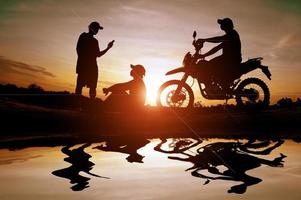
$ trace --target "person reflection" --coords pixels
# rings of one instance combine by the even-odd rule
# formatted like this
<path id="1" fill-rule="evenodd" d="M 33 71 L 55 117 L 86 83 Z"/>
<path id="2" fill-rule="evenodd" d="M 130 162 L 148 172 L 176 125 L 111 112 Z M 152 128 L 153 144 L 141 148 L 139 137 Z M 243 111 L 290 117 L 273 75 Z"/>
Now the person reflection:
<path id="1" fill-rule="evenodd" d="M 71 164 L 71 166 L 66 168 L 53 171 L 52 174 L 59 177 L 69 179 L 72 185 L 71 189 L 74 191 L 81 191 L 86 188 L 89 187 L 89 182 L 90 178 L 81 175 L 78 173 L 83 172 L 91 176 L 109 179 L 108 177 L 105 177 L 94 174 L 90 172 L 95 164 L 88 160 L 92 157 L 90 155 L 83 150 L 91 145 L 87 143 L 75 149 L 70 149 L 74 146 L 72 145 L 68 145 L 62 148 L 61 151 L 69 157 L 64 158 L 64 162 L 65 161 Z"/>
<path id="2" fill-rule="evenodd" d="M 162 145 L 167 142 L 167 139 L 165 138 L 161 138 L 161 142 L 156 146 L 154 148 L 155 151 L 158 151 L 164 153 L 176 153 L 174 154 L 180 153 L 188 156 L 190 155 L 185 152 L 188 151 L 192 148 L 197 146 L 202 143 L 202 140 L 198 139 L 194 141 L 193 139 L 189 138 L 183 138 L 177 139 L 173 138 L 171 143 L 168 145 L 169 149 L 169 150 L 162 149 Z"/>
<path id="3" fill-rule="evenodd" d="M 260 167 L 261 165 L 265 165 L 273 167 L 283 167 L 283 160 L 286 156 L 282 154 L 278 157 L 272 160 L 269 160 L 257 157 L 256 155 L 268 155 L 283 143 L 282 139 L 273 144 L 269 141 L 257 142 L 251 140 L 245 143 L 235 142 L 218 142 L 206 145 L 197 149 L 195 155 L 191 149 L 192 148 L 183 148 L 183 151 L 179 151 L 179 148 L 169 151 L 169 153 L 179 153 L 187 157 L 183 157 L 169 156 L 168 158 L 170 159 L 188 162 L 192 162 L 193 166 L 185 171 L 192 170 L 191 175 L 195 177 L 206 179 L 204 184 L 208 184 L 212 180 L 223 180 L 243 182 L 243 183 L 231 187 L 228 191 L 228 193 L 235 193 L 240 194 L 245 193 L 248 186 L 255 185 L 262 181 L 260 178 L 254 177 L 246 174 L 246 171 Z M 154 149 L 163 153 L 162 146 L 166 141 L 166 140 L 161 141 Z M 222 171 L 219 167 L 223 167 L 227 170 Z M 210 175 L 205 175 L 200 172 L 204 172 Z M 177 141 L 181 143 L 181 140 Z"/>
<path id="4" fill-rule="evenodd" d="M 104 145 L 100 145 L 96 147 L 93 148 L 104 151 L 117 152 L 128 154 L 128 157 L 125 159 L 129 162 L 132 163 L 134 162 L 139 163 L 143 163 L 143 160 L 144 156 L 140 155 L 137 151 L 144 146 L 150 142 L 146 139 L 142 138 L 128 138 L 130 139 L 124 138 L 114 138 L 110 139 L 107 139 L 105 147 Z"/>

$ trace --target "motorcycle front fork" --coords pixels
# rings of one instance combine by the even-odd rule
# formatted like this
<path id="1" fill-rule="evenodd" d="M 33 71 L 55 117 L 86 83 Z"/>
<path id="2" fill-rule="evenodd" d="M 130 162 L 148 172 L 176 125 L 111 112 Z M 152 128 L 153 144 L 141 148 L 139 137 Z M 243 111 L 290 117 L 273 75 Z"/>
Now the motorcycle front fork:
<path id="1" fill-rule="evenodd" d="M 188 75 L 185 73 L 181 80 L 181 81 L 177 88 L 175 92 L 175 95 L 179 95 L 181 91 L 183 86 L 186 84 L 186 80 L 188 79 Z"/>

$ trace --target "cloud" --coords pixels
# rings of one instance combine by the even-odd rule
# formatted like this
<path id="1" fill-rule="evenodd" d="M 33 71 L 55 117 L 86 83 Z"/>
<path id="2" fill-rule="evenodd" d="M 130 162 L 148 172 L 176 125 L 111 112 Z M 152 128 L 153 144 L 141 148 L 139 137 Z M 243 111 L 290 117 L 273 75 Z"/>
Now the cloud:
<path id="1" fill-rule="evenodd" d="M 39 66 L 29 64 L 13 60 L 8 59 L 2 56 L 0 56 L 0 72 L 13 73 L 21 74 L 23 75 L 34 76 L 38 74 L 41 75 L 49 77 L 55 77 L 55 75 L 47 70 L 46 68 Z M 6 73 L 2 73 L 0 74 L 4 74 Z"/>

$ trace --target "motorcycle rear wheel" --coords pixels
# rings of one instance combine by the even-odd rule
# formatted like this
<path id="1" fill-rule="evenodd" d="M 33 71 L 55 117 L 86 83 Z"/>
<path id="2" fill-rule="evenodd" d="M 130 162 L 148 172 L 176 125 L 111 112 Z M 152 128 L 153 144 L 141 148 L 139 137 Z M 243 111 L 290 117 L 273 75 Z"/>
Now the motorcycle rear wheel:
<path id="1" fill-rule="evenodd" d="M 179 84 L 182 84 L 180 80 L 170 80 L 161 85 L 158 91 L 157 96 L 157 101 L 156 99 L 157 106 L 172 107 L 176 107 L 189 108 L 193 107 L 194 101 L 194 95 L 192 90 L 189 85 L 185 83 L 182 87 L 180 94 L 182 98 L 177 101 L 175 101 L 171 100 L 174 92 L 176 88 L 177 88 Z M 171 88 L 171 90 L 169 91 L 164 91 L 169 89 Z M 165 96 L 164 96 L 166 92 L 167 92 L 167 95 Z M 171 98 L 169 98 L 168 94 L 169 96 L 170 94 Z"/>
<path id="2" fill-rule="evenodd" d="M 265 108 L 269 106 L 270 98 L 270 92 L 268 86 L 261 80 L 257 78 L 247 78 L 240 83 L 235 91 L 235 95 L 237 104 L 240 107 L 252 106 L 253 107 L 261 107 Z"/>

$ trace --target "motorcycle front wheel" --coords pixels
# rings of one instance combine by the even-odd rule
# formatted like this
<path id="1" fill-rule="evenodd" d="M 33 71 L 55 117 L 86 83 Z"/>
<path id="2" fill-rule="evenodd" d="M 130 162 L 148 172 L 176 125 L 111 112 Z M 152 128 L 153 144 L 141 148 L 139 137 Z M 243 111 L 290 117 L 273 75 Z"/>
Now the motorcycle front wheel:
<path id="1" fill-rule="evenodd" d="M 182 84 L 180 80 L 170 80 L 161 85 L 158 91 L 157 96 L 157 106 L 169 107 L 188 108 L 193 107 L 194 101 L 194 95 L 192 90 L 189 85 L 185 84 L 183 84 L 179 94 L 175 94 L 177 87 Z"/>
<path id="2" fill-rule="evenodd" d="M 270 96 L 270 94 L 268 86 L 261 80 L 257 78 L 248 78 L 244 80 L 238 85 L 238 86 L 235 93 L 237 105 L 241 107 L 250 106 L 263 107 L 265 108 L 269 106 Z"/>

